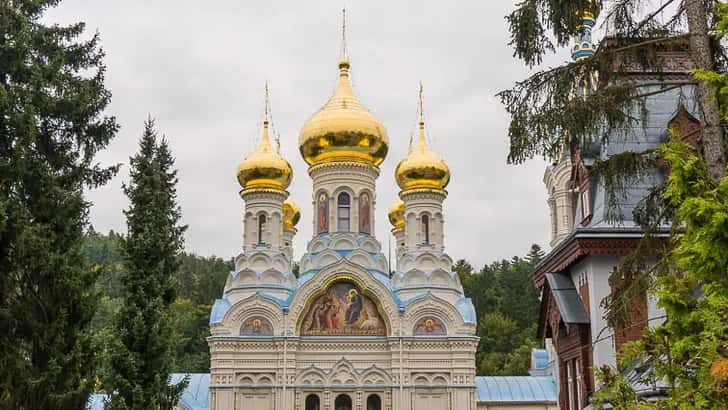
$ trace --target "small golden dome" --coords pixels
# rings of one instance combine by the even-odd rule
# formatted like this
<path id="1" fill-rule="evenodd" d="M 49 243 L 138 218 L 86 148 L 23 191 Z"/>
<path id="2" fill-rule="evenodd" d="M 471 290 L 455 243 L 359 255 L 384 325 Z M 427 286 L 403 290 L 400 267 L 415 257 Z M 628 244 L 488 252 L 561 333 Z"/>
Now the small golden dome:
<path id="1" fill-rule="evenodd" d="M 289 230 L 293 230 L 299 221 L 301 215 L 299 206 L 295 202 L 290 199 L 286 199 L 283 203 L 284 225 L 284 229 Z"/>
<path id="2" fill-rule="evenodd" d="M 430 149 L 425 138 L 425 127 L 424 120 L 420 118 L 419 127 L 419 136 L 416 146 L 412 148 L 410 152 L 398 165 L 395 171 L 395 178 L 401 190 L 420 189 L 431 189 L 442 191 L 448 184 L 450 180 L 450 171 L 444 160 Z"/>
<path id="3" fill-rule="evenodd" d="M 338 85 L 333 95 L 326 104 L 303 125 L 299 138 L 300 151 L 304 160 L 310 165 L 332 161 L 355 161 L 377 166 L 382 163 L 388 153 L 388 137 L 384 125 L 359 102 L 352 89 L 349 77 L 350 62 L 346 59 L 342 59 L 339 63 L 339 80 Z"/>
<path id="4" fill-rule="evenodd" d="M 266 119 L 263 124 L 263 134 L 261 143 L 257 150 L 245 158 L 239 166 L 237 174 L 238 181 L 244 190 L 261 189 L 271 189 L 284 191 L 290 184 L 292 177 L 292 169 L 289 163 L 271 146 L 269 136 L 269 121 Z"/>
<path id="5" fill-rule="evenodd" d="M 405 203 L 399 198 L 395 203 L 390 206 L 388 213 L 389 220 L 393 227 L 393 230 L 403 229 L 405 225 L 404 213 L 405 211 Z"/>

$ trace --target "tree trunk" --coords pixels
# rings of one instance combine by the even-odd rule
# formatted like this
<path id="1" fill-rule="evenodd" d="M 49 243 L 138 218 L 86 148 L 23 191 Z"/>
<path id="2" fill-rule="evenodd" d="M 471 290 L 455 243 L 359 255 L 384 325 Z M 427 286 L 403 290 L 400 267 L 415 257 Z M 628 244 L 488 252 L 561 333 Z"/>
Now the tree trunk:
<path id="1" fill-rule="evenodd" d="M 700 119 L 702 127 L 702 140 L 703 152 L 709 175 L 717 180 L 723 176 L 725 169 L 725 158 L 723 146 L 723 141 L 718 104 L 715 98 L 716 94 L 715 88 L 707 82 L 699 82 L 698 86 L 700 114 Z M 705 0 L 685 0 L 685 5 L 690 37 L 690 53 L 696 69 L 707 70 L 714 70 L 713 58 L 710 48 L 710 39 L 708 35 L 708 19 L 706 11 Z"/>

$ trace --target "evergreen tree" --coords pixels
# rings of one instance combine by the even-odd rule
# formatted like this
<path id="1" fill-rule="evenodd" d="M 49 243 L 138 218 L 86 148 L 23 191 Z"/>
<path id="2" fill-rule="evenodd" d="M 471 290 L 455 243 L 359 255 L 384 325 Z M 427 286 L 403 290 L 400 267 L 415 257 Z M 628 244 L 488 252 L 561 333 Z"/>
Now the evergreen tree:
<path id="1" fill-rule="evenodd" d="M 97 274 L 86 262 L 81 249 L 90 204 L 84 198 L 84 188 L 103 185 L 116 173 L 117 167 L 104 167 L 95 162 L 96 154 L 106 147 L 118 130 L 115 118 L 101 115 L 112 97 L 104 85 L 105 67 L 97 33 L 84 41 L 79 40 L 85 29 L 83 22 L 65 26 L 48 26 L 41 21 L 46 10 L 57 5 L 60 0 L 7 0 L 0 2 L 0 330 L 0 407 L 11 409 L 83 409 L 93 385 L 94 353 L 88 328 L 97 306 L 93 286 Z"/>
<path id="2" fill-rule="evenodd" d="M 174 279 L 179 267 L 179 256 L 183 247 L 183 234 L 186 228 L 180 225 L 181 212 L 176 199 L 177 172 L 174 168 L 174 160 L 164 137 L 158 142 L 153 120 L 149 119 L 145 122 L 145 127 L 138 154 L 131 158 L 131 172 L 129 184 L 124 186 L 124 191 L 131 201 L 126 213 L 128 233 L 123 242 L 126 268 L 121 277 L 123 304 L 115 319 L 115 340 L 110 349 L 110 361 L 107 389 L 111 394 L 110 407 L 114 409 L 172 409 L 186 384 L 186 380 L 176 385 L 169 385 L 169 374 L 173 366 L 174 344 L 174 332 L 170 309 L 177 293 Z"/>

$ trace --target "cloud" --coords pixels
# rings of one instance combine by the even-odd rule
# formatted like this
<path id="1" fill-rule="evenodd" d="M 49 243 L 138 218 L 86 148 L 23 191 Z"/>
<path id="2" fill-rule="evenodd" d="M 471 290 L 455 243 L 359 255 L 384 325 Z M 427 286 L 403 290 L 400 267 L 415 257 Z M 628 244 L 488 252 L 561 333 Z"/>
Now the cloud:
<path id="1" fill-rule="evenodd" d="M 200 254 L 230 257 L 240 251 L 242 240 L 242 205 L 235 176 L 237 163 L 254 148 L 261 130 L 263 82 L 270 81 L 274 124 L 281 134 L 283 154 L 295 168 L 291 196 L 303 209 L 295 242 L 296 254 L 300 257 L 312 233 L 311 182 L 297 148 L 298 131 L 306 119 L 321 107 L 334 89 L 339 46 L 340 6 L 324 0 L 314 2 L 160 1 L 66 0 L 47 14 L 46 21 L 62 23 L 85 21 L 89 32 L 100 31 L 108 68 L 107 85 L 114 95 L 108 113 L 116 116 L 122 128 L 116 140 L 98 157 L 105 163 L 126 163 L 136 150 L 146 114 L 156 117 L 158 129 L 169 138 L 179 169 L 179 198 L 188 227 L 186 249 Z M 426 114 L 433 147 L 449 162 L 453 175 L 445 205 L 447 251 L 455 258 L 466 258 L 477 266 L 498 259 L 525 254 L 532 243 L 547 244 L 549 231 L 545 191 L 541 182 L 545 163 L 536 160 L 520 166 L 506 165 L 508 118 L 494 94 L 529 74 L 521 62 L 512 58 L 504 16 L 513 8 L 512 2 L 467 0 L 445 8 L 443 2 L 359 2 L 349 5 L 349 48 L 354 86 L 361 100 L 387 126 L 392 146 L 377 185 L 376 233 L 386 250 L 390 235 L 386 212 L 398 192 L 393 176 L 394 167 L 405 154 L 409 133 L 414 129 L 418 81 L 424 81 Z M 119 176 L 107 186 L 88 193 L 94 204 L 90 218 L 98 231 L 126 231 L 122 210 L 127 204 L 120 188 L 129 170 L 123 167 Z M 565 53 L 553 58 L 554 62 L 565 60 Z"/>

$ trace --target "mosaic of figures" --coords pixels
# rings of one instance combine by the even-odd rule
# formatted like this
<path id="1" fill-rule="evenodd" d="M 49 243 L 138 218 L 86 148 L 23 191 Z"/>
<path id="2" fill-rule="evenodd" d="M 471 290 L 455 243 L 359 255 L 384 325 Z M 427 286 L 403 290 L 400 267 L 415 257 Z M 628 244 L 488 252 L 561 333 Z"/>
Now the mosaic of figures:
<path id="1" fill-rule="evenodd" d="M 414 328 L 413 335 L 447 335 L 446 329 L 444 325 L 439 319 L 432 317 L 427 317 L 418 321 Z"/>
<path id="2" fill-rule="evenodd" d="M 319 336 L 340 335 L 354 335 L 381 336 L 386 335 L 386 325 L 374 301 L 367 296 L 353 283 L 347 281 L 335 282 L 321 295 L 315 298 L 308 307 L 303 320 L 301 330 L 301 335 L 315 335 Z"/>
<path id="3" fill-rule="evenodd" d="M 260 317 L 254 317 L 245 321 L 241 327 L 240 334 L 250 336 L 266 336 L 273 335 L 273 330 L 272 326 L 268 320 L 264 318 Z"/>

